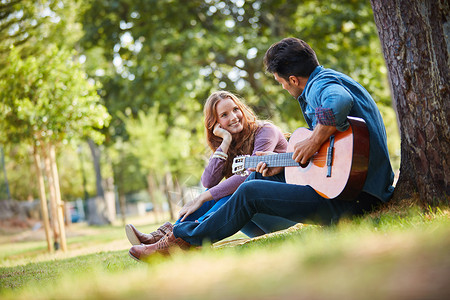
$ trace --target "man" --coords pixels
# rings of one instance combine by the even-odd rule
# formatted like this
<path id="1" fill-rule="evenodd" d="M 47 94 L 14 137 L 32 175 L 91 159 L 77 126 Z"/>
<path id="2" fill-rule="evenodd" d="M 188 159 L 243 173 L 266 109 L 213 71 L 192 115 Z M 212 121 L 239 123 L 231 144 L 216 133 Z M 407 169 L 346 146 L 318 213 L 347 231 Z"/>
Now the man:
<path id="1" fill-rule="evenodd" d="M 269 168 L 263 163 L 259 163 L 256 169 L 223 206 L 212 215 L 201 223 L 191 222 L 180 223 L 160 241 L 150 246 L 133 246 L 129 252 L 132 257 L 139 259 L 145 258 L 156 252 L 168 253 L 170 248 L 177 247 L 184 249 L 200 245 L 205 241 L 214 242 L 232 235 L 237 232 L 249 222 L 255 214 L 262 213 L 282 217 L 292 221 L 305 223 L 311 221 L 322 224 L 330 224 L 336 222 L 343 216 L 349 216 L 363 213 L 384 202 L 390 201 L 393 191 L 393 180 L 394 176 L 390 163 L 386 140 L 386 134 L 382 118 L 374 101 L 368 92 L 358 83 L 346 75 L 320 66 L 315 53 L 308 44 L 298 38 L 286 38 L 271 46 L 265 54 L 264 61 L 267 71 L 273 74 L 275 78 L 292 96 L 298 100 L 304 117 L 313 132 L 309 138 L 296 144 L 292 158 L 297 162 L 305 164 L 320 147 L 336 130 L 344 131 L 349 127 L 348 116 L 358 117 L 365 120 L 370 135 L 370 148 L 368 174 L 362 191 L 354 201 L 324 198 L 309 186 L 286 184 L 284 176 L 283 168 Z"/>

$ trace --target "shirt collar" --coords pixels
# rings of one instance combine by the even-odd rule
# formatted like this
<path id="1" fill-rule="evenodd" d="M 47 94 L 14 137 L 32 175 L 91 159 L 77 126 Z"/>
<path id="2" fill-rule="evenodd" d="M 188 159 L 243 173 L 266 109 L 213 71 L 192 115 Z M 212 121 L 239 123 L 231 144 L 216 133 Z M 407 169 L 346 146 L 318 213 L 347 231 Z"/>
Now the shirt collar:
<path id="1" fill-rule="evenodd" d="M 306 94 L 305 96 L 305 94 L 308 87 L 315 76 L 325 68 L 322 66 L 317 66 L 314 70 L 310 75 L 303 91 L 301 95 L 297 99 L 299 102 L 303 100 L 304 102 Z"/>

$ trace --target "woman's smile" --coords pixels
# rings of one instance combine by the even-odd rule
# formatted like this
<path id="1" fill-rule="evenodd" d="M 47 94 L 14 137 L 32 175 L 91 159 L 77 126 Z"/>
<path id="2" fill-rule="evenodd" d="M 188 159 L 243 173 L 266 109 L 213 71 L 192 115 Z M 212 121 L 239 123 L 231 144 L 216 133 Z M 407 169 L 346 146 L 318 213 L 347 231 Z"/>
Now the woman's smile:
<path id="1" fill-rule="evenodd" d="M 221 99 L 217 104 L 217 120 L 221 127 L 226 130 L 230 132 L 231 134 L 235 134 L 240 133 L 243 129 L 242 118 L 243 120 L 243 113 L 236 104 L 231 98 Z"/>

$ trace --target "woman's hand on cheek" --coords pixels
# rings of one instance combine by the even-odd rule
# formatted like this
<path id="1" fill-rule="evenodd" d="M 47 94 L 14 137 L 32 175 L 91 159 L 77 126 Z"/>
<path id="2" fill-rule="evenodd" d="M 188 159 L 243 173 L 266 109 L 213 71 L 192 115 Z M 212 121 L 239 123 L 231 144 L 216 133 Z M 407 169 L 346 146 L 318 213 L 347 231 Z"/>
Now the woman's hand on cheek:
<path id="1" fill-rule="evenodd" d="M 222 138 L 224 140 L 228 139 L 227 140 L 231 141 L 232 137 L 230 133 L 230 132 L 226 131 L 228 130 L 223 129 L 219 123 L 216 123 L 214 127 L 213 134 L 217 136 Z"/>

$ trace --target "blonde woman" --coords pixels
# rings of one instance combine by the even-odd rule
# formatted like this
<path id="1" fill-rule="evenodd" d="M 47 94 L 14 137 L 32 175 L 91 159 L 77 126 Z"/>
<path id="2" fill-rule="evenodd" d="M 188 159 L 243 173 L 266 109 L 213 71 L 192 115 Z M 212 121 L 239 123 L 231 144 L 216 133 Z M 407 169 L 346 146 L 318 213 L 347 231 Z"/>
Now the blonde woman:
<path id="1" fill-rule="evenodd" d="M 231 170 L 233 159 L 240 155 L 253 155 L 258 151 L 272 151 L 278 153 L 286 152 L 287 142 L 283 134 L 278 127 L 269 122 L 258 120 L 252 110 L 238 97 L 232 93 L 225 91 L 218 91 L 210 95 L 205 104 L 204 109 L 206 136 L 208 144 L 213 152 L 201 178 L 202 184 L 208 189 L 187 204 L 179 211 L 179 219 L 175 224 L 185 221 L 196 221 L 201 222 L 219 209 L 245 180 L 247 176 L 233 175 Z M 251 237 L 258 236 L 277 229 L 295 224 L 295 223 L 282 218 L 265 215 L 259 215 L 240 230 Z M 149 245 L 155 243 L 165 235 L 172 231 L 173 225 L 170 223 L 166 223 L 154 232 L 148 234 L 140 233 L 131 223 L 126 226 L 127 237 L 133 245 Z M 284 226 L 277 226 L 282 222 Z"/>

